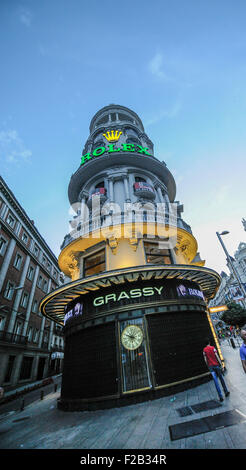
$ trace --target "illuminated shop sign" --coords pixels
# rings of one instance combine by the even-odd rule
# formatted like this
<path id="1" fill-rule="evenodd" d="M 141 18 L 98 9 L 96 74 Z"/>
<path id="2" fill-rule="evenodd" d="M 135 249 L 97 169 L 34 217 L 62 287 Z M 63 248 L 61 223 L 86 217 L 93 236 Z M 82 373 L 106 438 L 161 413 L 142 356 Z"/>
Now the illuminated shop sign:
<path id="1" fill-rule="evenodd" d="M 183 297 L 190 296 L 197 296 L 203 299 L 204 301 L 204 297 L 203 292 L 197 289 L 186 287 L 182 284 L 178 286 L 177 285 L 177 289 L 178 295 Z"/>
<path id="2" fill-rule="evenodd" d="M 120 147 L 115 147 L 115 143 L 112 143 L 106 146 L 101 146 L 86 154 L 81 156 L 81 165 L 85 164 L 88 161 L 97 157 L 99 157 L 105 154 L 106 153 L 108 154 L 120 152 L 134 152 L 143 155 L 151 156 L 150 152 L 149 154 L 149 149 L 138 144 L 130 144 L 122 143 Z"/>
<path id="3" fill-rule="evenodd" d="M 83 311 L 83 304 L 79 302 L 77 302 L 73 308 L 69 307 L 68 306 L 67 311 L 65 314 L 64 321 L 64 325 L 65 325 L 67 321 L 73 318 L 75 318 L 82 315 Z"/>
<path id="4" fill-rule="evenodd" d="M 163 286 L 158 287 L 144 287 L 143 289 L 137 288 L 139 289 L 132 289 L 129 291 L 122 290 L 119 294 L 113 293 L 109 294 L 105 296 L 100 296 L 94 299 L 93 304 L 93 306 L 97 306 L 101 305 L 106 304 L 110 301 L 114 302 L 118 302 L 122 300 L 123 299 L 128 299 L 140 297 L 145 296 L 152 296 L 156 294 L 156 293 L 160 295 L 162 291 L 163 287 Z"/>
<path id="5" fill-rule="evenodd" d="M 204 296 L 197 283 L 187 280 L 181 281 L 170 279 L 164 281 L 160 279 L 158 280 L 129 282 L 119 285 L 115 285 L 114 288 L 105 288 L 101 291 L 91 292 L 85 295 L 81 295 L 66 305 L 64 324 L 68 325 L 76 323 L 81 320 L 85 321 L 94 317 L 94 315 L 101 314 L 101 312 L 106 312 L 126 306 L 132 307 L 141 304 L 156 305 L 154 304 L 164 301 L 178 301 L 179 304 L 187 300 L 204 305 Z"/>
<path id="6" fill-rule="evenodd" d="M 127 289 L 122 290 L 116 294 L 116 292 L 110 293 L 104 296 L 100 296 L 96 297 L 93 301 L 93 306 L 96 307 L 112 303 L 120 302 L 124 300 L 129 300 L 144 297 L 149 297 L 153 296 L 161 298 L 176 297 L 174 293 L 166 286 L 160 285 L 159 287 L 155 286 L 150 286 L 146 287 L 127 290 Z M 182 284 L 176 287 L 176 289 L 178 296 L 187 297 L 199 298 L 204 300 L 204 296 L 201 290 L 185 286 Z"/>

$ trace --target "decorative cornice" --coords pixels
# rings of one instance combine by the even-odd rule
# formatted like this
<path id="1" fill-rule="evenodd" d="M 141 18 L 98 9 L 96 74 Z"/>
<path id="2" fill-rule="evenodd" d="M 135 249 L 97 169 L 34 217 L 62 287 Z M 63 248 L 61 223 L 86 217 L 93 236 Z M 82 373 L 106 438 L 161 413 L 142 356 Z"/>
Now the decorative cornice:
<path id="1" fill-rule="evenodd" d="M 0 175 L 0 194 L 1 191 L 15 211 L 16 211 L 20 218 L 27 227 L 30 233 L 35 237 L 38 242 L 51 258 L 54 263 L 58 266 L 58 261 L 55 255 L 50 248 L 36 227 L 31 221 L 25 211 L 19 203 L 15 197 L 13 193 L 9 188 L 6 183 Z"/>

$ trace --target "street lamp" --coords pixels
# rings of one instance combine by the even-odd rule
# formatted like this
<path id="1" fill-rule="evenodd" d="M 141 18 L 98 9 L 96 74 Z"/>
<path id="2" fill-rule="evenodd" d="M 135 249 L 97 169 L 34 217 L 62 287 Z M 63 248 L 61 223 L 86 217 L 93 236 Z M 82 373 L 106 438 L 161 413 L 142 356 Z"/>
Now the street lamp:
<path id="1" fill-rule="evenodd" d="M 216 232 L 216 234 L 218 238 L 225 253 L 227 261 L 231 268 L 231 270 L 234 276 L 241 288 L 242 292 L 244 295 L 244 301 L 243 301 L 245 308 L 246 306 L 245 300 L 246 294 L 246 292 L 244 287 L 240 279 L 240 277 L 236 269 L 231 260 L 231 258 L 227 250 L 221 237 L 222 236 L 227 234 L 231 232 L 228 231 L 224 231 L 220 233 L 218 232 Z"/>

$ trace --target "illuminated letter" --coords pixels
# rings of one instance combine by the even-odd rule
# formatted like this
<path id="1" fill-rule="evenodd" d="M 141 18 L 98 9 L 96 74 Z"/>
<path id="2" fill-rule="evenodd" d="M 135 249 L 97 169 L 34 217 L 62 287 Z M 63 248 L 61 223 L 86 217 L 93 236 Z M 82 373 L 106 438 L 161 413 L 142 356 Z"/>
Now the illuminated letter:
<path id="1" fill-rule="evenodd" d="M 81 157 L 81 165 L 83 165 L 87 159 L 88 160 L 92 158 L 91 157 L 90 153 L 88 153 L 84 155 Z"/>
<path id="2" fill-rule="evenodd" d="M 114 144 L 109 144 L 108 147 L 108 153 L 120 151 L 122 149 L 118 148 L 114 148 Z"/>
<path id="3" fill-rule="evenodd" d="M 129 151 L 134 152 L 135 150 L 135 148 L 133 144 L 122 144 L 122 147 L 123 151 Z"/>
<path id="4" fill-rule="evenodd" d="M 159 287 L 161 288 L 154 287 L 154 290 L 155 288 L 158 293 L 160 295 L 163 288 L 163 286 Z"/>
<path id="5" fill-rule="evenodd" d="M 140 150 L 138 150 L 139 153 L 143 153 L 150 156 L 152 155 L 148 153 L 149 148 L 148 150 L 148 148 L 144 148 L 140 145 L 137 144 L 137 148 L 138 146 Z"/>
<path id="6" fill-rule="evenodd" d="M 142 294 L 140 289 L 134 289 L 130 291 L 130 296 L 133 297 L 140 297 Z"/>
<path id="7" fill-rule="evenodd" d="M 116 301 L 116 295 L 114 294 L 109 294 L 105 296 L 105 302 L 107 305 L 108 301 L 108 300 L 113 299 L 111 300 Z"/>
<path id="8" fill-rule="evenodd" d="M 146 296 L 154 295 L 154 291 L 152 287 L 145 287 L 147 288 L 143 288 L 143 295 Z"/>
<path id="9" fill-rule="evenodd" d="M 98 156 L 102 155 L 105 151 L 106 150 L 105 147 L 101 146 L 103 147 L 99 147 L 94 150 L 93 153 L 94 156 Z"/>
<path id="10" fill-rule="evenodd" d="M 119 301 L 120 300 L 123 298 L 128 298 L 129 300 L 129 295 L 124 291 L 122 291 L 119 296 L 117 300 Z"/>
<path id="11" fill-rule="evenodd" d="M 104 298 L 102 297 L 98 297 L 94 299 L 93 304 L 94 306 L 98 306 L 104 304 Z"/>

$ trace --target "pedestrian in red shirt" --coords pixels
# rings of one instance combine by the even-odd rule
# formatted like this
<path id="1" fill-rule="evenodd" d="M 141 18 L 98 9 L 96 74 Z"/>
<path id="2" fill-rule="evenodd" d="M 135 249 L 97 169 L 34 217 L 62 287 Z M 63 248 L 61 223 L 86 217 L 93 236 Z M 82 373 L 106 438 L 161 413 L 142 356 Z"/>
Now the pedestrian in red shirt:
<path id="1" fill-rule="evenodd" d="M 218 377 L 220 381 L 226 397 L 230 394 L 225 383 L 222 372 L 223 367 L 216 349 L 215 347 L 210 345 L 210 341 L 211 340 L 207 339 L 205 344 L 206 344 L 205 348 L 203 350 L 203 354 L 205 362 L 207 365 L 212 375 L 219 397 L 220 401 L 223 401 L 222 391 L 221 390 L 218 379 Z"/>

